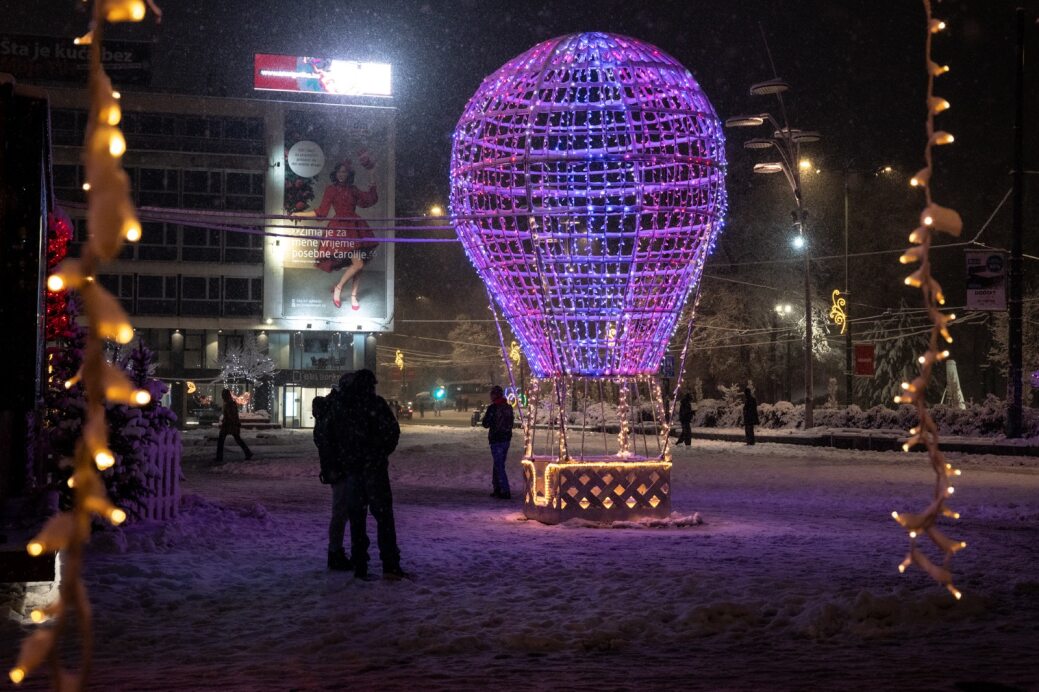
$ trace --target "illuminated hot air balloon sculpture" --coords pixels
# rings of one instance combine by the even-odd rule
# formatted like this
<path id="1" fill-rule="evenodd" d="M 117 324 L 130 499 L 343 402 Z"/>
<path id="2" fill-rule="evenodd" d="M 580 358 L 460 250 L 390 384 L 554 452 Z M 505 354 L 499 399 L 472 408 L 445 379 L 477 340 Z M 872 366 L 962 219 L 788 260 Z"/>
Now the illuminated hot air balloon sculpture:
<path id="1" fill-rule="evenodd" d="M 724 221 L 726 199 L 724 137 L 715 111 L 689 71 L 661 49 L 634 39 L 606 33 L 579 33 L 545 41 L 513 59 L 485 79 L 464 110 L 455 131 L 451 164 L 451 215 L 463 247 L 487 287 L 496 316 L 499 309 L 518 340 L 533 372 L 529 403 L 520 417 L 524 424 L 525 513 L 548 523 L 579 516 L 596 521 L 667 515 L 670 511 L 670 458 L 665 412 L 669 407 L 656 375 L 685 303 L 698 288 L 703 264 Z M 588 454 L 585 441 L 602 437 L 604 451 Z M 643 434 L 641 449 L 634 436 Z"/>

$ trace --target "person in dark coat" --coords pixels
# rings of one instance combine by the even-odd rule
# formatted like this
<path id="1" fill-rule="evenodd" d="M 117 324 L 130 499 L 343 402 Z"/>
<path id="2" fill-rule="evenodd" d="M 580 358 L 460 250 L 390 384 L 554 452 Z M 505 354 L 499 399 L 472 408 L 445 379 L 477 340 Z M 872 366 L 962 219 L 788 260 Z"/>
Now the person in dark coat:
<path id="1" fill-rule="evenodd" d="M 398 422 L 386 401 L 374 392 L 377 381 L 372 370 L 358 370 L 347 387 L 340 387 L 341 394 L 333 400 L 333 444 L 341 466 L 344 470 L 351 544 L 351 561 L 356 578 L 368 579 L 368 549 L 370 544 L 366 528 L 366 517 L 369 510 L 377 522 L 377 544 L 384 578 L 398 580 L 409 576 L 401 569 L 392 504 L 392 496 L 388 472 L 388 457 L 396 448 L 400 433 Z"/>
<path id="2" fill-rule="evenodd" d="M 346 553 L 344 545 L 348 515 L 349 486 L 346 481 L 346 473 L 335 445 L 334 422 L 333 413 L 336 407 L 343 405 L 336 403 L 342 392 L 349 387 L 353 379 L 353 373 L 346 373 L 341 377 L 337 386 L 332 389 L 328 395 L 315 397 L 312 403 L 312 412 L 315 419 L 314 440 L 319 453 L 321 482 L 330 485 L 332 489 L 332 508 L 328 534 L 328 554 L 327 565 L 330 570 L 339 571 L 350 571 L 354 567 Z"/>
<path id="3" fill-rule="evenodd" d="M 216 463 L 222 463 L 225 439 L 229 434 L 236 441 L 244 453 L 246 462 L 253 456 L 250 450 L 240 436 L 241 428 L 240 418 L 237 404 L 234 400 L 229 389 L 224 388 L 222 392 L 223 407 L 222 418 L 219 431 L 216 454 Z"/>
<path id="4" fill-rule="evenodd" d="M 488 437 L 492 458 L 492 497 L 503 499 L 511 499 L 511 494 L 505 466 L 507 454 L 511 441 L 514 416 L 512 407 L 505 398 L 503 389 L 496 385 L 489 392 L 491 403 L 485 411 L 481 423 L 483 427 L 488 429 Z"/>
<path id="5" fill-rule="evenodd" d="M 755 445 L 754 431 L 754 427 L 759 421 L 757 409 L 757 402 L 750 388 L 749 387 L 744 390 L 744 399 L 743 416 L 746 440 L 746 444 L 751 445 Z"/>
<path id="6" fill-rule="evenodd" d="M 679 420 L 681 424 L 681 434 L 676 442 L 676 445 L 684 442 L 685 446 L 690 446 L 692 440 L 691 425 L 693 417 L 693 404 L 692 395 L 688 392 L 680 399 L 679 414 Z"/>

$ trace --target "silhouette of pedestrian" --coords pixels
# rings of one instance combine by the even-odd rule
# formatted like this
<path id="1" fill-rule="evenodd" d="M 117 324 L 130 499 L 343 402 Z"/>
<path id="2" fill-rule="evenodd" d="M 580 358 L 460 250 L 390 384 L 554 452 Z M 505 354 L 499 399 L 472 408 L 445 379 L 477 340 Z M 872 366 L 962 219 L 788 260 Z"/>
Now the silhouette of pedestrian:
<path id="1" fill-rule="evenodd" d="M 344 462 L 335 440 L 335 421 L 334 412 L 345 405 L 341 400 L 353 379 L 353 373 L 345 373 L 340 377 L 339 384 L 331 390 L 328 395 L 315 397 L 312 403 L 312 411 L 315 419 L 314 440 L 319 453 L 320 469 L 319 479 L 324 483 L 332 486 L 332 509 L 328 532 L 328 569 L 336 571 L 350 571 L 354 567 L 345 550 L 344 544 L 349 508 L 348 487 Z"/>
<path id="2" fill-rule="evenodd" d="M 744 399 L 743 416 L 746 440 L 746 444 L 751 445 L 755 445 L 754 426 L 759 422 L 757 410 L 757 402 L 752 393 L 749 387 L 744 390 Z"/>
<path id="3" fill-rule="evenodd" d="M 217 444 L 216 457 L 216 463 L 222 463 L 225 439 L 229 434 L 236 441 L 244 453 L 246 462 L 253 456 L 250 450 L 240 436 L 241 426 L 238 408 L 229 389 L 224 388 L 222 392 L 223 409 Z"/>
<path id="4" fill-rule="evenodd" d="M 690 446 L 692 441 L 691 424 L 693 417 L 692 395 L 686 392 L 680 401 L 679 414 L 679 420 L 681 424 L 681 434 L 676 442 L 676 445 L 684 442 L 685 446 Z"/>
<path id="5" fill-rule="evenodd" d="M 481 423 L 483 427 L 488 429 L 488 439 L 492 457 L 492 497 L 504 499 L 511 499 L 511 493 L 505 467 L 506 458 L 511 441 L 514 418 L 512 407 L 504 397 L 504 390 L 499 386 L 493 386 L 489 393 L 491 403 L 484 413 Z"/>

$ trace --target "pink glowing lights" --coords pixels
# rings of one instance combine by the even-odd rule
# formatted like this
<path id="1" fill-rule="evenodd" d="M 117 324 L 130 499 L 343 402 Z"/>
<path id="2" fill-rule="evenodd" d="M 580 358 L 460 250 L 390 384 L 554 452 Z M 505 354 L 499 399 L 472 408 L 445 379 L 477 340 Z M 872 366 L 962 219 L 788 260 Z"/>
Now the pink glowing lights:
<path id="1" fill-rule="evenodd" d="M 692 75 L 677 60 L 645 42 L 612 34 L 581 32 L 540 43 L 488 76 L 468 103 L 455 131 L 451 167 L 451 214 L 465 250 L 520 341 L 536 375 L 624 376 L 655 373 L 684 303 L 700 280 L 703 264 L 723 223 L 726 201 L 724 140 L 720 121 Z"/>

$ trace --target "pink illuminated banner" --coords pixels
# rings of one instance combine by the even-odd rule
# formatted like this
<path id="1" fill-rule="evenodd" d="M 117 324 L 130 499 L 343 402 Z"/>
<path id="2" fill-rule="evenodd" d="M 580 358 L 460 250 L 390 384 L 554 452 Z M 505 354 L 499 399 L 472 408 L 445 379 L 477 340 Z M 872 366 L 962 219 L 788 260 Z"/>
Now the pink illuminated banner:
<path id="1" fill-rule="evenodd" d="M 254 54 L 254 89 L 372 97 L 392 97 L 392 70 L 389 64 L 269 54 Z"/>

